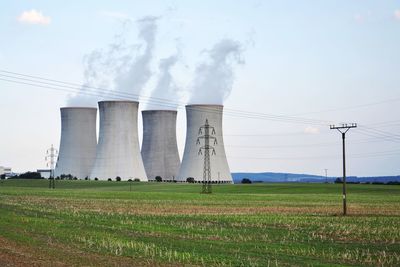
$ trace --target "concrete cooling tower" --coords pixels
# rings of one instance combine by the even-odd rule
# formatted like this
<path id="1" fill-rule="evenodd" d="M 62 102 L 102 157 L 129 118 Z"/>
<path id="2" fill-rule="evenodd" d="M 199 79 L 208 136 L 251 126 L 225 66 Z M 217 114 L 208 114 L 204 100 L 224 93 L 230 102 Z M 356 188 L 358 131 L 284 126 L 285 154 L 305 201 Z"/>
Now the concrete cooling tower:
<path id="1" fill-rule="evenodd" d="M 54 172 L 55 177 L 61 176 L 63 174 L 67 175 L 69 174 L 75 177 L 83 179 L 89 176 L 93 166 L 96 154 L 96 122 L 97 108 L 73 107 L 60 108 L 61 114 L 61 137 L 58 160 Z"/>
<path id="2" fill-rule="evenodd" d="M 100 121 L 99 140 L 97 145 L 96 158 L 94 166 L 90 176 L 92 179 L 97 178 L 101 180 L 106 180 L 110 179 L 114 180 L 119 177 L 123 180 L 135 179 L 137 178 L 143 181 L 147 181 L 147 177 L 145 171 L 140 151 L 138 136 L 138 102 L 130 101 L 99 101 Z"/>
<path id="3" fill-rule="evenodd" d="M 226 156 L 224 146 L 222 126 L 223 109 L 222 105 L 186 105 L 187 123 L 187 128 L 185 148 L 179 173 L 178 178 L 179 181 L 186 182 L 189 177 L 193 177 L 197 183 L 203 181 L 203 176 L 204 156 L 199 154 L 199 150 L 202 145 L 204 145 L 204 140 L 200 140 L 201 144 L 196 141 L 201 133 L 199 133 L 200 127 L 204 126 L 207 119 L 210 127 L 214 127 L 215 131 L 213 135 L 218 141 L 214 144 L 214 141 L 209 143 L 215 148 L 215 156 L 210 151 L 211 181 L 214 183 L 233 183 Z"/>
<path id="4" fill-rule="evenodd" d="M 148 110 L 146 111 L 142 111 L 143 121 L 143 131 L 142 156 L 147 176 L 149 180 L 155 180 L 155 177 L 160 176 L 163 181 L 170 181 L 175 180 L 178 174 L 180 162 L 176 136 L 176 125 L 177 111 L 167 110 Z"/>

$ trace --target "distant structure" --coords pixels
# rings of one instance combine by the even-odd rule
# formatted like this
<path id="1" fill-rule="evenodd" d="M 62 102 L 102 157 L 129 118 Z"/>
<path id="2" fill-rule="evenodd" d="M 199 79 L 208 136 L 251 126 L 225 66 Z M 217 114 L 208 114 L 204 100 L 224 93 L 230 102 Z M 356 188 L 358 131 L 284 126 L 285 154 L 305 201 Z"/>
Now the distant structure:
<path id="1" fill-rule="evenodd" d="M 5 176 L 12 174 L 12 169 L 10 167 L 6 167 L 0 166 L 0 175 L 7 175 Z"/>
<path id="2" fill-rule="evenodd" d="M 96 152 L 96 126 L 97 108 L 80 107 L 65 107 L 60 109 L 61 113 L 61 138 L 57 163 L 54 172 L 54 176 L 56 177 L 69 174 L 75 177 L 83 179 L 89 176 L 94 163 Z"/>
<path id="3" fill-rule="evenodd" d="M 142 150 L 141 152 L 147 176 L 150 181 L 154 181 L 157 176 L 161 177 L 163 181 L 170 181 L 175 180 L 178 174 L 180 163 L 176 135 L 176 125 L 177 111 L 169 110 L 148 110 L 142 111 L 143 123 L 143 135 Z"/>
<path id="4" fill-rule="evenodd" d="M 50 169 L 50 176 L 51 178 L 55 178 L 54 176 L 54 172 L 56 161 L 57 156 L 58 158 L 58 150 L 54 148 L 53 143 L 50 148 L 46 151 L 46 155 L 45 159 L 47 163 L 47 167 L 51 168 Z"/>
<path id="5" fill-rule="evenodd" d="M 206 120 L 207 118 L 209 125 L 213 125 L 215 132 L 214 137 L 218 140 L 218 144 L 214 145 L 215 155 L 210 159 L 211 179 L 211 183 L 231 183 L 233 182 L 226 156 L 224 146 L 222 126 L 223 112 L 223 105 L 186 105 L 187 124 L 187 128 L 185 148 L 180 169 L 178 176 L 178 181 L 186 182 L 188 178 L 194 178 L 195 182 L 203 182 L 204 158 L 199 156 L 199 147 L 197 144 L 197 139 L 199 135 L 199 130 Z"/>
<path id="6" fill-rule="evenodd" d="M 199 128 L 199 136 L 197 139 L 197 144 L 201 146 L 201 140 L 205 141 L 203 145 L 199 148 L 199 156 L 204 154 L 203 177 L 202 193 L 208 194 L 212 193 L 212 189 L 211 182 L 212 184 L 211 174 L 210 157 L 215 154 L 215 149 L 212 144 L 211 146 L 209 141 L 213 141 L 214 145 L 218 144 L 217 143 L 217 139 L 213 136 L 216 132 L 214 127 L 210 126 L 206 118 L 205 124 Z"/>
<path id="7" fill-rule="evenodd" d="M 138 179 L 142 181 L 147 181 L 147 178 L 140 151 L 138 136 L 138 107 L 139 103 L 134 101 L 99 101 L 100 121 L 99 139 L 96 151 L 96 158 L 94 166 L 90 176 L 91 180 L 97 178 L 101 180 L 106 180 L 110 179 L 114 180 L 119 176 L 121 180 Z"/>
<path id="8" fill-rule="evenodd" d="M 51 174 L 52 170 L 50 169 L 37 169 L 37 172 L 40 173 L 41 177 L 42 177 L 47 179 L 51 177 Z"/>

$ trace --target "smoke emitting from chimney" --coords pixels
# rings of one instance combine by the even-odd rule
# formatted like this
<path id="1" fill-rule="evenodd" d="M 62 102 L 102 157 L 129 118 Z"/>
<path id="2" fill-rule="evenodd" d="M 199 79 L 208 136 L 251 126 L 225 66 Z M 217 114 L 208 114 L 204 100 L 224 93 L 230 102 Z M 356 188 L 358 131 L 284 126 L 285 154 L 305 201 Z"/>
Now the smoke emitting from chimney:
<path id="1" fill-rule="evenodd" d="M 79 93 L 73 96 L 68 99 L 68 106 L 91 106 L 96 107 L 99 100 L 108 99 L 123 99 L 138 100 L 140 94 L 147 83 L 153 74 L 150 66 L 153 58 L 157 28 L 157 17 L 149 16 L 135 21 L 139 31 L 138 38 L 142 44 L 135 44 L 131 43 L 127 40 L 130 33 L 131 20 L 125 20 L 123 24 L 123 28 L 122 32 L 114 37 L 114 42 L 108 45 L 106 49 L 96 50 L 90 53 L 84 57 L 84 83 Z M 100 88 L 103 90 L 94 89 L 92 88 Z"/>
<path id="2" fill-rule="evenodd" d="M 138 101 L 142 92 L 154 74 L 151 66 L 155 56 L 156 36 L 160 17 L 148 16 L 135 21 L 125 19 L 121 32 L 115 35 L 113 42 L 103 49 L 93 51 L 84 57 L 84 82 L 79 93 L 69 98 L 67 106 L 96 107 L 99 100 L 129 100 Z M 196 67 L 191 85 L 186 90 L 189 104 L 223 104 L 232 91 L 234 79 L 234 66 L 245 63 L 242 58 L 243 46 L 240 42 L 230 39 L 222 39 L 209 49 L 204 50 L 202 54 L 206 56 Z M 176 109 L 181 101 L 183 92 L 178 86 L 172 71 L 181 58 L 179 46 L 177 52 L 159 61 L 159 71 L 156 83 L 151 95 L 153 99 L 147 107 L 153 109 Z M 138 27 L 137 41 L 133 41 L 128 38 L 131 34 L 132 26 Z"/>
<path id="3" fill-rule="evenodd" d="M 194 104 L 222 104 L 230 94 L 233 86 L 234 76 L 234 72 L 233 68 L 235 64 L 244 64 L 244 60 L 242 58 L 242 46 L 239 42 L 229 39 L 223 39 L 214 45 L 212 49 L 204 51 L 209 57 L 209 61 L 205 61 L 196 67 L 194 80 L 189 103 Z"/>
<path id="4" fill-rule="evenodd" d="M 179 60 L 179 55 L 178 53 L 165 58 L 161 59 L 159 63 L 159 72 L 157 84 L 152 92 L 152 96 L 155 100 L 155 102 L 149 104 L 147 109 L 170 110 L 177 110 L 179 100 L 181 97 L 179 94 L 179 89 L 172 75 L 171 70 L 176 64 Z"/>

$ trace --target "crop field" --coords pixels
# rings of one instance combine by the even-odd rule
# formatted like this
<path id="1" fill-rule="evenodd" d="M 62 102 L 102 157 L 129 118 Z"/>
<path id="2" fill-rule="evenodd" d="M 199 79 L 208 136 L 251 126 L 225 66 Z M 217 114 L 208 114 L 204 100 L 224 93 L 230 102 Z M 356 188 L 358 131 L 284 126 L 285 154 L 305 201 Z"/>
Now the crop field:
<path id="1" fill-rule="evenodd" d="M 0 266 L 193 266 L 400 266 L 400 185 L 348 185 L 348 217 L 341 216 L 341 185 L 331 184 L 296 184 L 214 185 L 212 195 L 202 195 L 198 184 L 143 183 L 84 181 L 56 181 L 56 189 L 48 189 L 48 181 L 7 180 L 0 183 Z"/>

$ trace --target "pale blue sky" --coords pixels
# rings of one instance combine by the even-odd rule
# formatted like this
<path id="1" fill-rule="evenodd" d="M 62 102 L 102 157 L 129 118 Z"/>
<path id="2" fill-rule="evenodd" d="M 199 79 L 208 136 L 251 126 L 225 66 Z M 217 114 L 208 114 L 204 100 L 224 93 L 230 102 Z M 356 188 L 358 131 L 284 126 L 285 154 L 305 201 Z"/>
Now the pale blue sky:
<path id="1" fill-rule="evenodd" d="M 334 122 L 357 122 L 368 127 L 351 130 L 348 136 L 348 175 L 400 175 L 400 51 L 400 1 L 345 0 L 341 1 L 255 1 L 94 1 L 41 1 L 1 0 L 0 5 L 0 69 L 76 83 L 83 82 L 83 57 L 94 50 L 104 48 L 121 29 L 121 18 L 139 19 L 145 16 L 159 16 L 155 55 L 152 65 L 155 74 L 142 94 L 149 95 L 157 79 L 157 61 L 174 53 L 178 42 L 181 49 L 181 59 L 174 73 L 174 78 L 183 90 L 189 89 L 195 68 L 204 58 L 204 51 L 225 37 L 241 42 L 245 50 L 242 54 L 245 64 L 234 67 L 235 79 L 231 95 L 224 104 L 226 108 L 270 114 L 290 115 Z M 232 171 L 272 171 L 323 174 L 326 167 L 330 175 L 341 175 L 341 147 L 339 134 L 330 130 L 329 127 L 226 116 L 224 128 L 228 159 Z M 66 105 L 67 93 L 14 84 L 0 80 L 0 118 L 2 125 L 0 135 L 0 165 L 12 166 L 18 172 L 44 167 L 44 152 L 52 144 L 58 146 L 60 130 L 59 107 Z M 43 14 L 42 24 L 30 24 L 29 19 L 21 21 L 22 13 L 33 9 Z M 178 142 L 182 154 L 185 134 L 185 114 L 180 110 L 178 125 Z M 371 103 L 387 101 L 381 104 L 362 106 Z M 132 41 L 135 42 L 136 32 L 132 32 Z M 377 132 L 370 128 L 377 128 L 385 132 Z"/>

